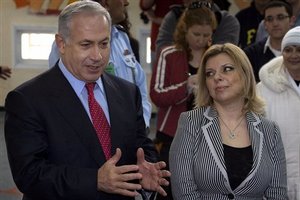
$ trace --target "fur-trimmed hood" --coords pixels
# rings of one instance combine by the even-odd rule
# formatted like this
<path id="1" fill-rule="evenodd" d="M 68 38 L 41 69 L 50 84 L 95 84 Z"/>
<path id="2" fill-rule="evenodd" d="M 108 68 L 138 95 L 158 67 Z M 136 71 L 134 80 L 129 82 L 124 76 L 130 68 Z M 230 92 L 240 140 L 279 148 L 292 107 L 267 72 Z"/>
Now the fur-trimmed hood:
<path id="1" fill-rule="evenodd" d="M 287 87 L 292 87 L 291 83 L 289 82 L 289 78 L 287 73 L 283 65 L 283 58 L 284 57 L 280 56 L 273 59 L 262 67 L 259 72 L 259 77 L 262 83 L 271 90 L 275 92 L 280 93 L 286 90 Z"/>

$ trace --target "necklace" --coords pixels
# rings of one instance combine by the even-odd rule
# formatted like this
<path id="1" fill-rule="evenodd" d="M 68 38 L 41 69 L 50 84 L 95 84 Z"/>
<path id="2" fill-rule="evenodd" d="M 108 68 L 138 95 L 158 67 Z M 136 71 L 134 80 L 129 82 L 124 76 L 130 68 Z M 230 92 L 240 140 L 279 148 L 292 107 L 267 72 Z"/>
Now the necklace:
<path id="1" fill-rule="evenodd" d="M 228 132 L 229 130 L 228 135 L 230 139 L 235 139 L 237 137 L 237 133 L 235 131 L 240 125 L 243 120 L 243 115 L 240 120 L 236 126 L 231 130 L 223 120 L 220 116 L 219 118 L 221 121 L 225 126 L 228 130 Z"/>

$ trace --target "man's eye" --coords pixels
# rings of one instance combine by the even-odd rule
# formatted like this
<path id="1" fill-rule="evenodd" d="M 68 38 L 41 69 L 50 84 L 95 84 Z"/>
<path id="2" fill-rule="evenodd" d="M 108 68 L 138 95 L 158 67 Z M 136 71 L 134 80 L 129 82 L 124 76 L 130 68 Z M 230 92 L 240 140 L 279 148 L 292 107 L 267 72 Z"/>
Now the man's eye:
<path id="1" fill-rule="evenodd" d="M 87 47 L 91 44 L 89 43 L 81 43 L 81 46 L 83 47 Z"/>
<path id="2" fill-rule="evenodd" d="M 110 42 L 103 42 L 99 45 L 101 46 L 99 47 L 103 49 L 108 47 L 109 43 Z"/>

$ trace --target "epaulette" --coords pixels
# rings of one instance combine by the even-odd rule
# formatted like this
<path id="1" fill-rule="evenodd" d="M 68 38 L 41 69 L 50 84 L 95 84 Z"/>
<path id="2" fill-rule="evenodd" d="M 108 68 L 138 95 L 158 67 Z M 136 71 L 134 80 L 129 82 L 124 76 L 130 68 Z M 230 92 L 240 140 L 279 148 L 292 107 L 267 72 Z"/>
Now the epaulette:
<path id="1" fill-rule="evenodd" d="M 117 29 L 126 33 L 126 30 L 122 25 L 118 24 L 114 26 L 117 28 Z"/>

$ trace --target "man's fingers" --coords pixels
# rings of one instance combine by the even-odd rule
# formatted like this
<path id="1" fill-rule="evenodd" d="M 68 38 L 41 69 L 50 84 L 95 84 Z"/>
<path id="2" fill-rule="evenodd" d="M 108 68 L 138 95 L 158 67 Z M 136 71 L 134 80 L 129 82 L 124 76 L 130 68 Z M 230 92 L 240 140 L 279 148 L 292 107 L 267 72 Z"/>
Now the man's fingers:
<path id="1" fill-rule="evenodd" d="M 119 147 L 118 149 L 117 147 L 116 152 L 108 161 L 109 162 L 110 162 L 115 165 L 116 165 L 116 163 L 120 160 L 122 153 Z"/>
<path id="2" fill-rule="evenodd" d="M 138 173 L 127 173 L 129 174 L 124 174 L 120 176 L 120 181 L 125 182 L 131 181 L 134 180 L 138 180 L 142 179 L 142 174 Z"/>
<path id="3" fill-rule="evenodd" d="M 117 188 L 116 193 L 124 196 L 134 197 L 138 195 L 139 193 L 138 192 L 134 190 L 134 191 L 122 189 L 118 189 Z"/>
<path id="4" fill-rule="evenodd" d="M 169 181 L 164 178 L 161 178 L 158 183 L 160 184 L 158 185 L 168 186 L 169 185 Z"/>
<path id="5" fill-rule="evenodd" d="M 163 188 L 161 187 L 160 187 L 156 190 L 160 195 L 165 196 L 167 196 L 167 194 Z"/>
<path id="6" fill-rule="evenodd" d="M 156 169 L 162 169 L 166 167 L 166 163 L 164 161 L 160 161 L 156 163 L 155 164 Z"/>
<path id="7" fill-rule="evenodd" d="M 142 188 L 142 186 L 140 184 L 136 183 L 120 182 L 119 181 L 116 185 L 116 188 L 119 189 L 134 191 L 137 190 L 141 190 Z"/>
<path id="8" fill-rule="evenodd" d="M 117 174 L 133 173 L 138 171 L 139 170 L 139 166 L 137 165 L 125 165 L 123 166 L 117 167 L 115 171 Z"/>
<path id="9" fill-rule="evenodd" d="M 138 148 L 137 153 L 137 163 L 143 163 L 145 160 L 144 152 L 142 148 Z"/>
<path id="10" fill-rule="evenodd" d="M 160 176 L 163 177 L 170 177 L 171 175 L 171 173 L 167 170 L 160 170 Z"/>

